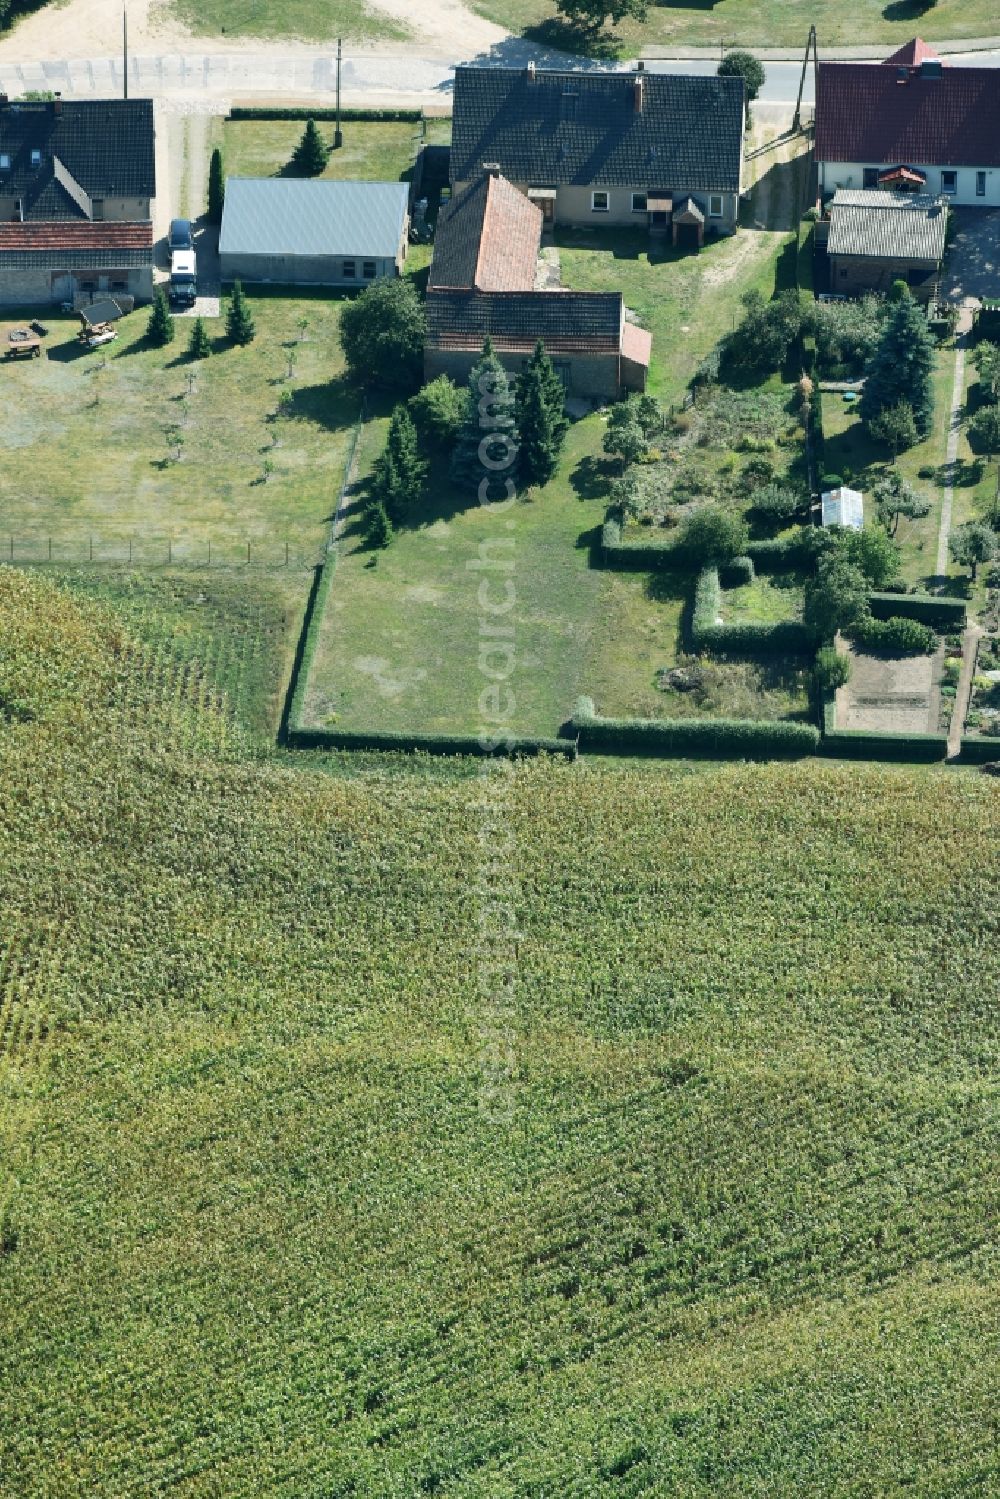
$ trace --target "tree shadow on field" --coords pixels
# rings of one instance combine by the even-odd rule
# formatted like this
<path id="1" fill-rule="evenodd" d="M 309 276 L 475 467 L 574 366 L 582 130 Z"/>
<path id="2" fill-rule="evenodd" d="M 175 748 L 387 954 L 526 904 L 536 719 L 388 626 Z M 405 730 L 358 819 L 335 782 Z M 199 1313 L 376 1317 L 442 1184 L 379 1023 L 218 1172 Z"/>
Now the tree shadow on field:
<path id="1" fill-rule="evenodd" d="M 930 9 L 934 6 L 936 0 L 892 0 L 882 10 L 883 18 L 891 22 L 905 22 L 922 17 Z"/>
<path id="2" fill-rule="evenodd" d="M 605 498 L 607 494 L 609 484 L 619 466 L 617 460 L 586 455 L 577 462 L 570 475 L 570 484 L 579 499 L 583 501 Z"/>
<path id="3" fill-rule="evenodd" d="M 345 376 L 340 376 L 328 382 L 292 389 L 286 415 L 288 419 L 309 421 L 330 431 L 341 431 L 352 426 L 358 419 L 358 397 L 356 389 L 349 383 Z"/>

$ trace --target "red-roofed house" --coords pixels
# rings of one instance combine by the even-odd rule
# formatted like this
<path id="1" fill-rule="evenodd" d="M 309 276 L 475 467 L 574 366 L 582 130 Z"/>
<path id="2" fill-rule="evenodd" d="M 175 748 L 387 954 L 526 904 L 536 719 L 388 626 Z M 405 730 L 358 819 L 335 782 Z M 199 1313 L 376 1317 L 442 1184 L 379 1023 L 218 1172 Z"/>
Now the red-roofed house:
<path id="1" fill-rule="evenodd" d="M 954 204 L 1000 206 L 1000 69 L 948 67 L 917 37 L 879 64 L 824 62 L 819 66 L 816 109 L 815 150 L 821 195 L 829 196 L 838 189 L 905 189 L 948 197 Z"/>

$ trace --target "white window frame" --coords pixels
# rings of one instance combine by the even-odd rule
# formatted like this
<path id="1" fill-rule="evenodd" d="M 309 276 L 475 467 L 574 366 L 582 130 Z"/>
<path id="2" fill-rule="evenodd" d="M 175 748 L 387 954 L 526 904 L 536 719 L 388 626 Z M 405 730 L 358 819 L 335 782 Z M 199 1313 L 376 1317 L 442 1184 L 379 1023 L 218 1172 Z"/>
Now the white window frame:
<path id="1" fill-rule="evenodd" d="M 941 174 L 941 189 L 942 194 L 956 194 L 958 189 L 958 174 L 957 170 L 951 169 L 942 169 Z M 945 179 L 950 179 L 950 186 L 946 180 Z"/>
<path id="2" fill-rule="evenodd" d="M 975 193 L 976 197 L 985 197 L 987 193 L 987 174 L 985 170 L 977 170 L 976 174 Z"/>
<path id="3" fill-rule="evenodd" d="M 709 194 L 709 217 L 714 218 L 720 218 L 724 216 L 724 199 L 722 194 Z"/>
<path id="4" fill-rule="evenodd" d="M 41 166 L 42 154 L 40 149 L 32 149 L 30 158 L 32 169 Z"/>
<path id="5" fill-rule="evenodd" d="M 632 192 L 631 207 L 633 213 L 648 213 L 648 194 L 644 192 Z M 638 204 L 637 199 L 642 201 Z"/>
<path id="6" fill-rule="evenodd" d="M 342 279 L 349 280 L 357 280 L 357 264 L 356 259 L 344 259 L 342 262 Z"/>
<path id="7" fill-rule="evenodd" d="M 610 213 L 610 194 L 608 190 L 593 190 L 591 196 L 591 211 L 594 213 Z M 604 199 L 603 204 L 599 206 L 597 200 Z"/>
<path id="8" fill-rule="evenodd" d="M 11 163 L 9 154 L 4 152 L 5 153 L 0 153 L 0 171 L 9 171 Z"/>

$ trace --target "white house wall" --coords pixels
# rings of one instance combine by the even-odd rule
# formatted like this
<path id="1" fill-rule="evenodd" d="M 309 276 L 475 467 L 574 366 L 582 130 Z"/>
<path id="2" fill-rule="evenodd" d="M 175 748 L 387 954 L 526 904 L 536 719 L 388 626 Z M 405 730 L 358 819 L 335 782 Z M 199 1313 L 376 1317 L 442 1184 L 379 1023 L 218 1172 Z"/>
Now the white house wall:
<path id="1" fill-rule="evenodd" d="M 875 167 L 882 173 L 894 165 L 904 165 L 925 175 L 927 192 L 936 195 L 944 192 L 951 202 L 963 206 L 1000 207 L 1000 167 L 977 168 L 973 166 L 941 167 L 915 162 L 871 163 L 821 162 L 819 168 L 819 184 L 823 194 L 831 194 L 838 188 L 863 189 L 865 169 Z M 945 190 L 942 185 L 942 172 L 956 172 L 956 186 L 954 190 Z M 977 197 L 976 180 L 978 171 L 985 171 L 985 194 Z"/>

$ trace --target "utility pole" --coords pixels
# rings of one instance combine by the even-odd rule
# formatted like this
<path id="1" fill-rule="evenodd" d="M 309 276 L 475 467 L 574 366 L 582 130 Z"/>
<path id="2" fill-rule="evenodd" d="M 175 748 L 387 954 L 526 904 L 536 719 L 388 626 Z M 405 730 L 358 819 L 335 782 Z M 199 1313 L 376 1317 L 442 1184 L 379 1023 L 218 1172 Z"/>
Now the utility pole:
<path id="1" fill-rule="evenodd" d="M 809 56 L 812 50 L 814 69 L 814 108 L 818 78 L 818 64 L 816 31 L 815 26 L 811 24 L 802 67 L 793 122 L 793 130 L 798 131 L 801 127 L 801 102 Z"/>
<path id="2" fill-rule="evenodd" d="M 128 49 L 127 26 L 127 9 L 123 7 L 123 59 L 124 99 L 128 100 Z"/>
<path id="3" fill-rule="evenodd" d="M 343 134 L 341 126 L 341 81 L 342 59 L 342 39 L 338 38 L 337 55 L 336 98 L 336 124 L 333 144 L 335 150 L 343 146 Z"/>

